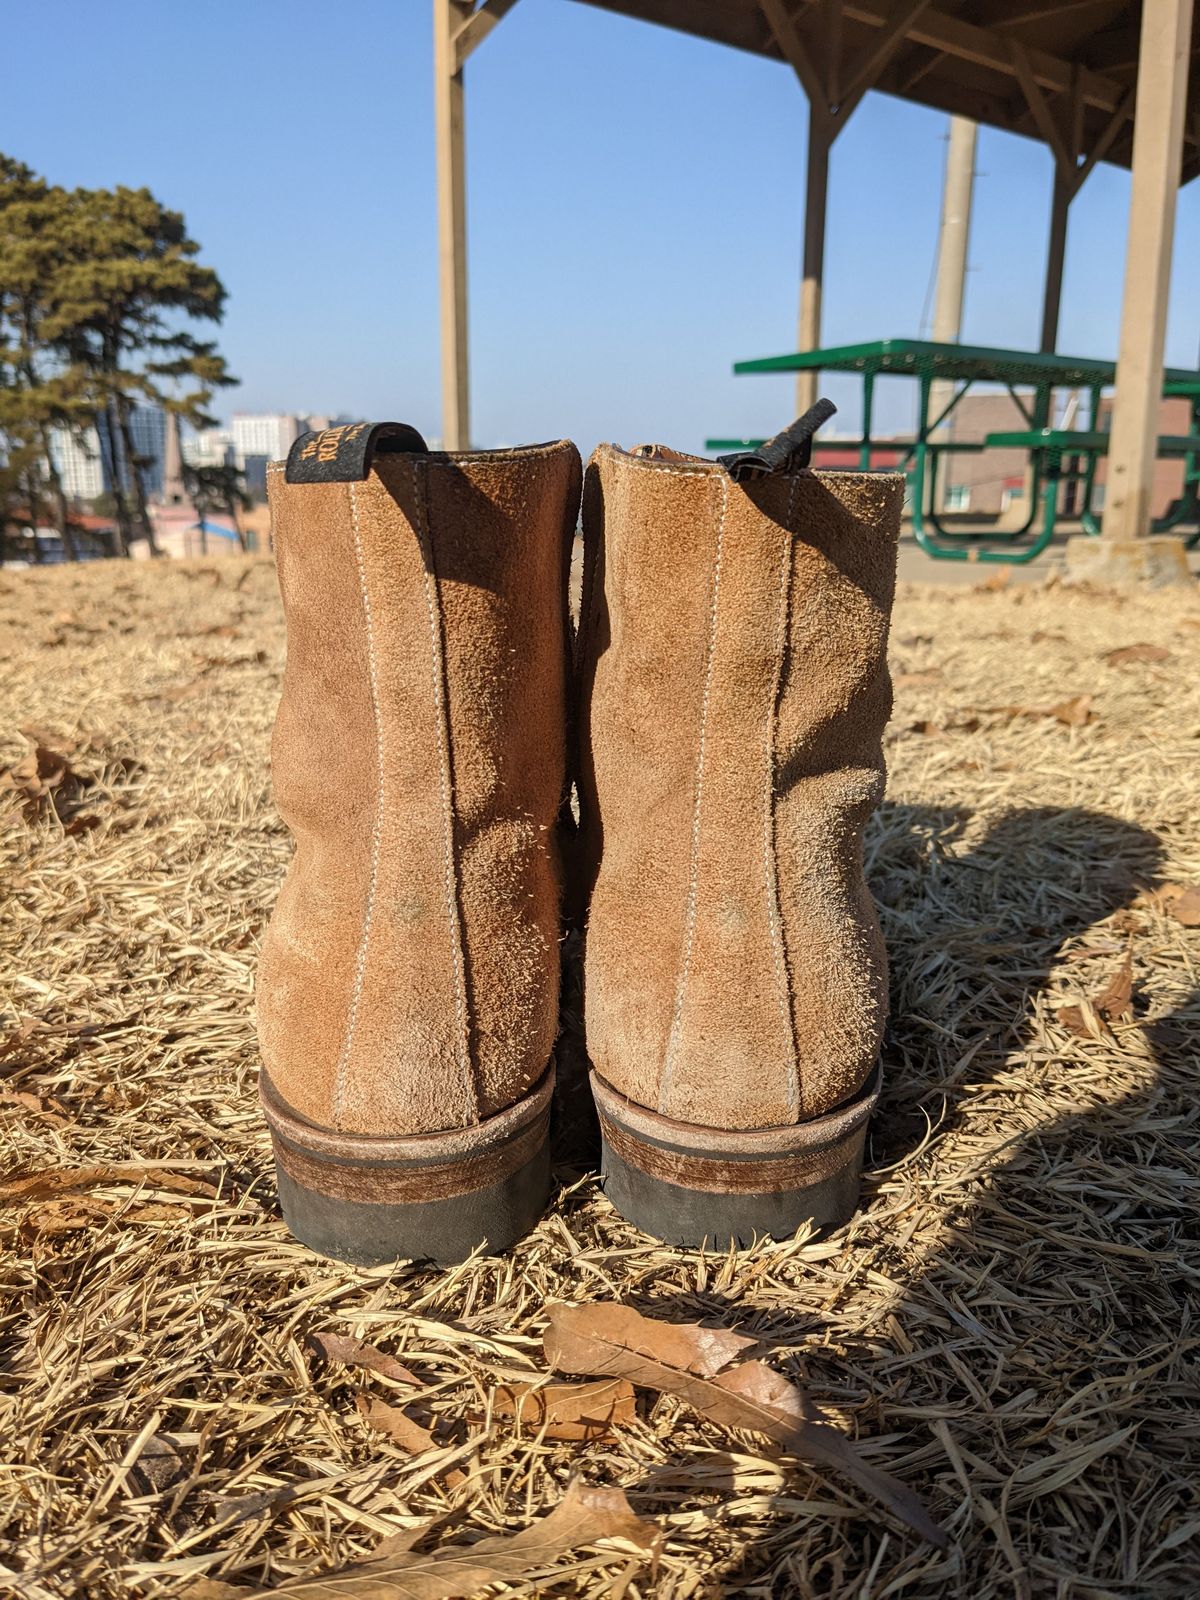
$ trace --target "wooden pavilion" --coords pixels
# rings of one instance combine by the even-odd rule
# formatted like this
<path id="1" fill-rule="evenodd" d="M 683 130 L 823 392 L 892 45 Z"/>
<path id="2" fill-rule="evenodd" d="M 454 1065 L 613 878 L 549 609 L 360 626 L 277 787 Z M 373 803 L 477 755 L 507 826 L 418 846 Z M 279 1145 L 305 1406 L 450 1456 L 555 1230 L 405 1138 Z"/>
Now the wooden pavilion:
<path id="1" fill-rule="evenodd" d="M 1149 526 L 1177 189 L 1200 172 L 1200 74 L 1190 72 L 1197 49 L 1192 0 L 575 0 L 784 62 L 793 70 L 808 101 L 808 138 L 798 350 L 820 348 L 829 156 L 834 141 L 867 91 L 873 89 L 1038 139 L 1048 146 L 1055 164 L 1040 348 L 1055 349 L 1070 203 L 1098 161 L 1132 168 L 1132 192 L 1104 533 L 1120 540 L 1146 534 Z M 464 150 L 464 62 L 517 0 L 435 0 L 435 67 L 445 444 L 464 449 L 469 438 Z M 812 402 L 818 374 L 799 374 L 800 405 Z"/>

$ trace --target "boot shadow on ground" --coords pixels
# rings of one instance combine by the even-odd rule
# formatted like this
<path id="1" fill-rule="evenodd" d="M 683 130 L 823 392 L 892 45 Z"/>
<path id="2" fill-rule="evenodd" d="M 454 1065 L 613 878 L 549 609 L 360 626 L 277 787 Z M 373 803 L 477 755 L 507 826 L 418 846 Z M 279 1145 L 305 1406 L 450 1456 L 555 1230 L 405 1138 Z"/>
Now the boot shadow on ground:
<path id="1" fill-rule="evenodd" d="M 876 1233 L 873 1264 L 893 1280 L 896 1292 L 865 1295 L 851 1314 L 827 1315 L 820 1298 L 747 1305 L 738 1290 L 663 1293 L 652 1283 L 630 1302 L 655 1317 L 732 1323 L 761 1335 L 762 1352 L 820 1396 L 860 1411 L 864 1441 L 883 1432 L 906 1439 L 908 1455 L 879 1458 L 939 1508 L 956 1543 L 945 1557 L 893 1535 L 879 1581 L 912 1562 L 923 1594 L 994 1581 L 997 1558 L 1015 1595 L 1095 1593 L 1096 1582 L 1144 1594 L 1164 1525 L 1187 1500 L 1186 1445 L 1171 1407 L 1186 1404 L 1186 1219 L 1196 1200 L 1194 1075 L 1200 1032 L 1200 990 L 1165 1011 L 1134 988 L 1134 1020 L 1115 1039 L 1077 1043 L 1046 1035 L 1046 1007 L 1037 1003 L 1063 950 L 1130 903 L 1161 874 L 1162 846 L 1154 833 L 1106 813 L 1079 808 L 1025 807 L 1003 814 L 970 844 L 971 812 L 889 802 L 881 808 L 868 840 L 868 868 L 892 956 L 892 1023 L 885 1049 L 886 1084 L 869 1143 L 863 1197 L 897 1241 Z M 838 1557 L 782 1528 L 768 1534 L 719 1577 L 723 1593 L 771 1597 L 819 1592 L 869 1568 L 880 1530 L 871 1518 L 853 1519 Z M 1131 933 L 1113 927 L 1086 941 L 1097 962 L 1088 972 L 1118 967 Z M 648 1510 L 689 1458 L 682 1450 L 643 1484 Z M 952 1138 L 964 1153 L 940 1170 L 934 1147 Z M 1046 1494 L 1061 1512 L 1038 1525 Z M 720 1462 L 703 1457 L 717 1492 Z"/>

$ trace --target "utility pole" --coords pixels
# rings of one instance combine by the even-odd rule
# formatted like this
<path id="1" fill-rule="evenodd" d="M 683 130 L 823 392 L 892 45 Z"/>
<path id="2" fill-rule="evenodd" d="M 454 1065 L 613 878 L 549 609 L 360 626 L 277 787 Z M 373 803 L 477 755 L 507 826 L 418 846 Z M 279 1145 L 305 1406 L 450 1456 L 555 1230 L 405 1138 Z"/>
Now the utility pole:
<path id="1" fill-rule="evenodd" d="M 950 118 L 939 240 L 933 331 L 934 342 L 955 344 L 961 337 L 977 139 L 977 124 L 969 118 L 955 115 Z M 940 415 L 953 396 L 953 383 L 943 380 L 932 385 L 930 402 L 933 417 Z M 943 501 L 948 487 L 944 471 L 939 486 L 939 500 Z M 937 438 L 947 438 L 950 430 L 948 424 L 937 430 Z"/>

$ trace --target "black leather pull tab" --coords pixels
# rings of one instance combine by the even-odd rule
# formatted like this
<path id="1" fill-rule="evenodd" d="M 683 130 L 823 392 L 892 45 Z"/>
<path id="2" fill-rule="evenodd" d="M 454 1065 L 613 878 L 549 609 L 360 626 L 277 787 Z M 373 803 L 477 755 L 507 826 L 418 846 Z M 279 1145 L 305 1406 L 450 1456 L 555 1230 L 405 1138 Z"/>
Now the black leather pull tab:
<path id="1" fill-rule="evenodd" d="M 812 442 L 816 432 L 836 411 L 836 406 L 827 399 L 819 399 L 802 417 L 754 451 L 719 456 L 717 460 L 736 481 L 766 475 L 796 471 L 808 466 L 811 458 Z"/>
<path id="2" fill-rule="evenodd" d="M 359 422 L 306 433 L 297 438 L 290 449 L 285 470 L 285 481 L 292 484 L 362 481 L 368 476 L 375 453 L 426 453 L 428 448 L 422 436 L 410 425 L 393 422 L 373 423 Z"/>

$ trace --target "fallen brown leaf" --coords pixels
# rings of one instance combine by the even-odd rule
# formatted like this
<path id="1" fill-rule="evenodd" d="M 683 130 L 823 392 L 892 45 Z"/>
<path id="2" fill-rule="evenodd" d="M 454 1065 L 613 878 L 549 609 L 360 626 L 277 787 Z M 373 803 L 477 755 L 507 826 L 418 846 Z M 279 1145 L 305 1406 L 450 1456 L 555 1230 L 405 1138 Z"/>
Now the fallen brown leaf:
<path id="1" fill-rule="evenodd" d="M 994 714 L 1010 717 L 1052 718 L 1068 726 L 1083 726 L 1095 719 L 1091 710 L 1092 696 L 1085 694 L 1069 698 L 1048 707 L 1035 707 L 1020 705 L 1007 705 L 991 708 Z"/>
<path id="2" fill-rule="evenodd" d="M 213 1185 L 170 1170 L 143 1166 L 136 1163 L 111 1163 L 78 1168 L 68 1168 L 13 1174 L 0 1180 L 0 1205 L 20 1204 L 50 1198 L 77 1190 L 119 1183 L 134 1183 L 156 1188 L 212 1197 L 215 1193 Z"/>
<path id="3" fill-rule="evenodd" d="M 632 1422 L 636 1416 L 633 1385 L 623 1378 L 581 1384 L 499 1385 L 493 1395 L 493 1414 L 514 1418 L 517 1425 L 548 1439 L 574 1441 L 587 1440 L 612 1431 L 614 1425 Z"/>
<path id="4" fill-rule="evenodd" d="M 915 671 L 906 671 L 893 674 L 892 679 L 893 687 L 899 689 L 934 684 L 942 681 L 944 676 L 940 668 L 932 668 L 927 670 Z"/>
<path id="5" fill-rule="evenodd" d="M 1056 720 L 1068 726 L 1084 726 L 1092 719 L 1091 707 L 1092 697 L 1086 694 L 1073 697 L 1055 704 L 1046 714 L 1053 716 Z"/>
<path id="6" fill-rule="evenodd" d="M 334 1333 L 316 1332 L 309 1335 L 310 1342 L 324 1359 L 374 1371 L 381 1375 L 412 1387 L 423 1387 L 420 1380 L 394 1357 L 359 1339 Z"/>
<path id="7" fill-rule="evenodd" d="M 6 1086 L 0 1086 L 0 1104 L 6 1104 L 18 1107 L 44 1119 L 54 1126 L 67 1126 L 71 1120 L 64 1108 L 58 1101 L 41 1097 L 31 1092 L 11 1089 Z"/>
<path id="8" fill-rule="evenodd" d="M 1115 972 L 1099 995 L 1093 1001 L 1096 1011 L 1108 1021 L 1126 1019 L 1132 1016 L 1132 956 L 1127 953 L 1122 966 Z"/>
<path id="9" fill-rule="evenodd" d="M 1169 913 L 1175 920 L 1188 927 L 1200 926 L 1200 888 L 1189 887 L 1172 900 L 1168 907 Z"/>
<path id="10" fill-rule="evenodd" d="M 761 1361 L 742 1362 L 723 1371 L 753 1340 L 727 1330 L 658 1322 L 618 1304 L 552 1306 L 544 1342 L 548 1361 L 557 1369 L 578 1374 L 615 1376 L 680 1397 L 712 1422 L 765 1435 L 789 1451 L 836 1468 L 890 1508 L 907 1525 L 941 1548 L 948 1538 L 911 1491 L 889 1475 L 865 1463 L 844 1435 L 818 1419 L 820 1413 L 801 1391 Z"/>
<path id="11" fill-rule="evenodd" d="M 1078 1004 L 1069 1004 L 1058 1008 L 1056 1015 L 1060 1024 L 1077 1037 L 1085 1039 L 1104 1040 L 1112 1037 L 1110 1029 L 1096 1011 L 1090 1000 L 1085 998 Z"/>
<path id="12" fill-rule="evenodd" d="M 384 1557 L 322 1574 L 287 1581 L 272 1588 L 236 1591 L 249 1600 L 272 1594 L 304 1597 L 308 1600 L 332 1600 L 335 1595 L 360 1600 L 455 1600 L 497 1583 L 513 1583 L 551 1566 L 571 1550 L 611 1538 L 623 1540 L 648 1556 L 655 1552 L 661 1535 L 655 1525 L 637 1517 L 620 1489 L 587 1488 L 573 1481 L 557 1508 L 516 1534 L 493 1535 L 471 1544 L 447 1544 L 428 1554 L 417 1554 L 408 1549 L 393 1550 Z"/>
<path id="13" fill-rule="evenodd" d="M 1162 662 L 1171 659 L 1171 651 L 1165 647 L 1147 643 L 1136 643 L 1131 645 L 1114 649 L 1104 653 L 1101 658 L 1110 666 L 1117 666 L 1135 662 Z"/>
<path id="14" fill-rule="evenodd" d="M 384 1435 L 415 1457 L 442 1448 L 431 1432 L 413 1419 L 400 1407 L 391 1405 L 375 1397 L 361 1394 L 356 1399 L 357 1410 L 367 1426 Z M 466 1476 L 461 1470 L 451 1467 L 442 1474 L 447 1486 L 454 1487 L 466 1481 Z"/>

